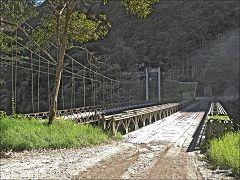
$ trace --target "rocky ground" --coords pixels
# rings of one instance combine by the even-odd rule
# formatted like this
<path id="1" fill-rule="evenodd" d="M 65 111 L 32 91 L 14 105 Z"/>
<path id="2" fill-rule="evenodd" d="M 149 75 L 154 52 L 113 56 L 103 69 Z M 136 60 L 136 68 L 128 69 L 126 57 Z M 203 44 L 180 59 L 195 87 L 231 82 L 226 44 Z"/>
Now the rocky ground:
<path id="1" fill-rule="evenodd" d="M 234 179 L 230 176 L 226 176 L 231 172 L 219 170 L 214 171 L 208 168 L 206 163 L 200 160 L 202 158 L 197 151 L 189 152 L 189 146 L 193 139 L 193 135 L 204 115 L 207 107 L 207 103 L 203 101 L 199 101 L 181 112 L 176 113 L 172 115 L 140 129 L 125 135 L 122 142 L 99 146 L 93 148 L 53 150 L 49 151 L 35 152 L 12 153 L 10 158 L 1 158 L 1 179 L 92 179 L 207 179 Z"/>

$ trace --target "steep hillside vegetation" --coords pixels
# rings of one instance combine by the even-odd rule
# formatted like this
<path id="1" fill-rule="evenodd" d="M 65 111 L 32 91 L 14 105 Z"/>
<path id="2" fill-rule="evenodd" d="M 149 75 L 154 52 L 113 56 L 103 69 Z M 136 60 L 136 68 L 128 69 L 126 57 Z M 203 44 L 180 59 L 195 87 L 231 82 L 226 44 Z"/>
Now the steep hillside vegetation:
<path id="1" fill-rule="evenodd" d="M 185 65 L 187 57 L 197 50 L 203 48 L 211 41 L 221 35 L 230 28 L 238 26 L 239 5 L 238 1 L 163 1 L 154 7 L 154 12 L 147 19 L 139 19 L 136 17 L 126 14 L 123 8 L 117 3 L 113 1 L 110 1 L 107 7 L 103 6 L 96 7 L 94 11 L 101 10 L 107 14 L 112 24 L 112 28 L 109 37 L 98 43 L 89 44 L 90 47 L 96 50 L 100 53 L 105 54 L 110 56 L 113 63 L 117 63 L 121 65 L 122 70 L 127 70 L 136 63 L 149 62 L 152 64 L 159 64 L 168 69 L 172 66 L 182 66 L 181 63 L 185 61 Z M 195 62 L 189 62 L 189 66 L 192 63 L 197 63 Z M 185 67 L 185 73 L 187 73 Z"/>
<path id="2" fill-rule="evenodd" d="M 231 49 L 232 46 L 236 45 L 237 33 L 233 36 L 231 42 L 234 44 L 228 46 L 226 51 L 224 45 L 219 49 L 211 43 L 221 38 L 227 32 L 239 26 L 239 1 L 162 1 L 154 6 L 153 13 L 145 19 L 141 19 L 126 13 L 125 9 L 116 1 L 111 1 L 105 6 L 100 3 L 93 7 L 89 14 L 105 13 L 112 25 L 108 37 L 98 42 L 92 42 L 86 45 L 88 48 L 104 58 L 105 63 L 91 62 L 97 66 L 104 66 L 104 68 L 100 67 L 98 71 L 114 78 L 118 78 L 123 75 L 122 71 L 138 71 L 143 62 L 146 67 L 153 67 L 162 66 L 163 75 L 163 92 L 168 92 L 169 88 L 174 89 L 178 80 L 186 80 L 194 81 L 199 80 L 201 87 L 213 83 L 215 94 L 222 94 L 224 90 L 229 84 L 232 85 L 239 80 L 235 63 L 236 59 L 224 58 L 232 49 L 231 58 L 236 53 L 237 47 Z M 11 69 L 1 66 L 1 77 L 4 81 L 0 89 L 1 99 L 1 107 L 11 113 L 11 73 Z M 30 107 L 25 106 L 24 100 L 30 98 L 30 90 L 31 78 L 27 76 L 26 72 L 22 72 L 18 71 L 18 87 L 21 105 L 18 105 L 27 111 Z M 83 64 L 90 65 L 86 58 L 86 53 L 77 49 L 67 52 Z M 42 102 L 41 103 L 40 109 L 44 110 L 48 107 L 47 94 L 40 98 Z M 214 55 L 202 57 L 202 52 L 212 46 L 214 47 L 210 54 L 214 51 Z M 42 75 L 40 91 L 44 91 L 47 84 Z M 71 91 L 71 86 L 67 80 L 64 84 L 64 89 Z M 226 74 L 222 80 L 218 77 L 223 71 Z M 221 68 L 235 68 L 231 72 Z M 224 80 L 225 77 L 230 77 L 229 82 Z M 36 19 L 31 22 L 33 26 L 37 21 Z M 168 79 L 172 84 L 165 83 Z M 206 77 L 211 77 L 205 83 Z M 210 59 L 213 64 L 209 67 Z M 217 69 L 218 73 L 211 74 Z M 215 70 L 214 63 L 218 64 Z M 224 54 L 218 54 L 219 50 Z M 50 82 L 54 79 L 50 76 Z M 223 43 L 227 39 L 222 39 Z M 218 61 L 224 60 L 219 64 Z M 238 87 L 235 83 L 234 87 Z M 33 78 L 37 79 L 37 76 Z M 200 96 L 202 91 L 200 90 Z"/>
<path id="3" fill-rule="evenodd" d="M 211 43 L 203 50 L 198 52 L 196 56 L 192 57 L 198 61 L 205 60 L 206 62 L 203 75 L 198 79 L 203 82 L 205 86 L 213 86 L 213 94 L 222 96 L 224 95 L 228 95 L 227 88 L 232 87 L 236 89 L 239 87 L 239 29 L 235 29 L 226 33 L 221 37 L 220 37 L 215 41 Z"/>
<path id="4" fill-rule="evenodd" d="M 235 29 L 230 31 L 226 33 L 221 37 L 220 37 L 215 41 L 211 42 L 207 47 L 197 53 L 194 57 L 197 61 L 201 61 L 204 59 L 206 62 L 205 67 L 203 71 L 203 75 L 198 78 L 201 84 L 202 90 L 204 86 L 209 86 L 213 88 L 213 95 L 220 97 L 222 101 L 226 104 L 226 107 L 231 115 L 234 117 L 235 121 L 239 123 L 239 80 L 239 29 Z"/>

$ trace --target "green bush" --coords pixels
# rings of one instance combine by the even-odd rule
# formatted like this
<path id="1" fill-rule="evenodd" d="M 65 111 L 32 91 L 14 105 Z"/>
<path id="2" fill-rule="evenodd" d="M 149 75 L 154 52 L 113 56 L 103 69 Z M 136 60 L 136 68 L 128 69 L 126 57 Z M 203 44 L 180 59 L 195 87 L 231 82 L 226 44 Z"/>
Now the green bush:
<path id="1" fill-rule="evenodd" d="M 29 119 L 19 116 L 12 118 L 2 116 L 0 122 L 0 135 L 1 139 L 0 144 L 0 151 L 6 151 L 11 150 L 18 151 L 34 149 L 61 148 L 79 147 L 95 145 L 108 142 L 112 139 L 111 135 L 105 132 L 99 128 L 88 125 L 82 125 L 74 123 L 75 122 L 64 120 L 66 121 L 60 120 L 56 121 L 51 125 L 49 127 L 46 120 Z"/>
<path id="2" fill-rule="evenodd" d="M 236 132 L 236 133 L 231 132 L 226 134 L 221 138 L 211 140 L 210 143 L 209 156 L 214 165 L 219 166 L 223 168 L 229 168 L 233 170 L 233 172 L 237 173 L 239 176 L 240 170 L 240 132 Z"/>
<path id="3" fill-rule="evenodd" d="M 230 121 L 232 120 L 228 117 L 230 116 L 224 115 L 210 115 L 209 114 L 208 119 L 217 120 L 223 120 Z"/>

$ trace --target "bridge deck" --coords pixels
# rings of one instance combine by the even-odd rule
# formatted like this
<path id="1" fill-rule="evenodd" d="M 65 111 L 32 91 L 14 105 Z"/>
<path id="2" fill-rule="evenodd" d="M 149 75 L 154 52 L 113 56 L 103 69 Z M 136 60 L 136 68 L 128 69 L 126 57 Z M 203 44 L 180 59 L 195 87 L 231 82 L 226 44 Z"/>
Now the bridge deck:
<path id="1" fill-rule="evenodd" d="M 188 146 L 192 140 L 193 135 L 200 123 L 204 116 L 208 110 L 209 105 L 208 101 L 198 101 L 193 104 L 179 112 L 175 113 L 156 122 L 150 125 L 129 133 L 125 135 L 126 141 L 132 143 L 142 144 L 146 143 L 147 144 L 151 143 L 156 144 L 171 143 L 177 146 Z"/>
<path id="2" fill-rule="evenodd" d="M 125 111 L 121 113 L 108 116 L 102 116 L 104 117 L 98 120 L 98 124 L 104 129 L 111 129 L 114 134 L 117 130 L 125 134 L 126 133 L 133 131 L 150 124 L 156 121 L 166 117 L 181 110 L 181 108 L 186 106 L 192 103 L 194 101 L 190 100 L 185 102 L 177 103 L 171 103 L 153 106 L 149 107 L 141 108 L 130 110 Z"/>

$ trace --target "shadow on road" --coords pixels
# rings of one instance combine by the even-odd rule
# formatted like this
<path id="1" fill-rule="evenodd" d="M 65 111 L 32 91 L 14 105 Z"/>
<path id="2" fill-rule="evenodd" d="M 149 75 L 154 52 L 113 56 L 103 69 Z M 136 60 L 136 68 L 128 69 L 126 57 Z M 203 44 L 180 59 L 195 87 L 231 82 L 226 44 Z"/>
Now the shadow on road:
<path id="1" fill-rule="evenodd" d="M 187 149 L 187 152 L 191 152 L 193 151 L 200 150 L 200 143 L 202 140 L 203 131 L 202 130 L 204 126 L 204 122 L 208 113 L 209 107 L 210 109 L 211 101 L 209 100 L 205 100 L 203 101 L 199 101 L 199 103 L 196 103 L 195 106 L 199 108 L 193 108 L 195 107 L 190 108 L 186 108 L 181 112 L 190 112 L 205 111 L 205 113 L 200 123 L 197 128 L 192 137 L 194 137 L 193 138 L 190 144 Z M 207 106 L 203 104 L 207 103 Z M 200 108 L 198 107 L 201 106 Z"/>

